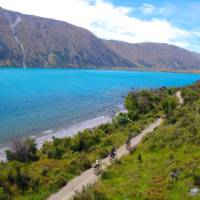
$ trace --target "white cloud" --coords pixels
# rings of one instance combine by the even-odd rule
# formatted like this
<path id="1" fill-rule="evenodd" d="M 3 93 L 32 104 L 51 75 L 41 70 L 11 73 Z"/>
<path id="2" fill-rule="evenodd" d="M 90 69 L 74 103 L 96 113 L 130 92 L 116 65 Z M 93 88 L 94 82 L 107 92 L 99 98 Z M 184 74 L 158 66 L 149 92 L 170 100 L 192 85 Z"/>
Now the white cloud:
<path id="1" fill-rule="evenodd" d="M 22 12 L 26 13 L 65 21 L 85 28 L 91 31 L 99 37 L 107 39 L 112 39 L 125 41 L 130 42 L 159 42 L 175 44 L 179 44 L 180 46 L 187 47 L 189 46 L 186 39 L 191 37 L 191 33 L 187 31 L 179 29 L 170 24 L 169 22 L 164 20 L 154 19 L 147 21 L 139 19 L 136 17 L 134 17 L 134 8 L 114 6 L 114 5 L 105 0 L 27 0 L 0 0 L 0 6 L 5 8 Z M 148 4 L 144 4 L 145 11 L 144 12 L 148 13 L 152 12 L 155 8 Z"/>
<path id="2" fill-rule="evenodd" d="M 140 8 L 141 11 L 145 14 L 150 14 L 155 13 L 153 12 L 157 9 L 152 5 L 148 4 L 143 4 Z"/>
<path id="3" fill-rule="evenodd" d="M 196 31 L 194 31 L 193 34 L 198 37 L 200 37 L 200 32 Z"/>

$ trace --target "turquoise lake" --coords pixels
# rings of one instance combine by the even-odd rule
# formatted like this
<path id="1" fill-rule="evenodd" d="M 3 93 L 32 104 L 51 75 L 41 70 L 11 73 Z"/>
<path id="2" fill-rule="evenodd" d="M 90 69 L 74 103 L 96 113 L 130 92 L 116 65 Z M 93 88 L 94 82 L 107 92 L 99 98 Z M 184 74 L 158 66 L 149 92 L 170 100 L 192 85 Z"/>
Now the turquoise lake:
<path id="1" fill-rule="evenodd" d="M 14 137 L 18 137 L 35 135 L 39 135 L 49 130 L 56 130 L 64 128 L 72 124 L 104 115 L 112 116 L 117 110 L 119 105 L 123 104 L 124 97 L 130 90 L 137 89 L 143 89 L 158 88 L 164 86 L 170 87 L 173 86 L 183 86 L 188 85 L 200 79 L 200 74 L 187 74 L 173 73 L 151 72 L 118 71 L 66 69 L 34 69 L 0 68 L 0 143 L 2 144 L 7 142 Z"/>

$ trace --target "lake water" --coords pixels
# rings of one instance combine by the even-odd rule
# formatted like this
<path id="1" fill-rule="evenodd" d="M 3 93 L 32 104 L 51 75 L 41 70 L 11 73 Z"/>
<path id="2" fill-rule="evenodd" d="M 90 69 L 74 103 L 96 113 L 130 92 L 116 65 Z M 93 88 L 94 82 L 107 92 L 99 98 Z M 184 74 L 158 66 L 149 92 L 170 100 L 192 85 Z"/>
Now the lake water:
<path id="1" fill-rule="evenodd" d="M 200 78 L 200 74 L 184 74 L 172 73 L 150 72 L 116 71 L 97 70 L 61 69 L 32 69 L 0 68 L 0 144 L 8 142 L 11 138 L 35 135 L 36 136 L 45 133 L 51 133 L 56 130 L 60 130 L 76 123 L 101 116 L 110 116 L 117 111 L 119 105 L 123 104 L 124 97 L 131 89 L 158 88 L 162 86 L 183 86 L 191 84 Z"/>

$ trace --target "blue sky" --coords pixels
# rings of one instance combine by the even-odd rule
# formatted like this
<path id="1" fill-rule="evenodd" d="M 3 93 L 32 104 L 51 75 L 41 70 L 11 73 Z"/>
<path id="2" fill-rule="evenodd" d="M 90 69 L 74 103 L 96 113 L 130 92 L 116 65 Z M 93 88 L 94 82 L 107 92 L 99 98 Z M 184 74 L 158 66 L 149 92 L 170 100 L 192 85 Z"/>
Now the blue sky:
<path id="1" fill-rule="evenodd" d="M 136 8 L 136 9 L 146 4 L 147 5 L 153 6 L 155 8 L 154 12 L 152 11 L 151 15 L 147 15 L 147 14 L 141 12 L 141 10 L 134 10 L 136 11 L 132 13 L 132 15 L 137 16 L 142 19 L 150 19 L 154 17 L 168 20 L 175 25 L 176 25 L 182 28 L 193 28 L 198 30 L 199 29 L 200 31 L 200 1 L 198 0 L 170 0 L 166 1 L 160 0 L 145 0 L 147 1 L 139 0 L 110 0 L 111 3 L 118 6 L 125 6 L 129 7 Z M 159 9 L 163 10 L 163 12 L 158 12 Z"/>
<path id="2" fill-rule="evenodd" d="M 0 0 L 0 6 L 8 9 L 30 14 L 61 20 L 83 27 L 91 31 L 99 37 L 109 39 L 121 40 L 134 43 L 139 42 L 159 42 L 173 44 L 198 52 L 200 52 L 200 0 L 130 0 L 49 0 L 4 0 Z"/>
<path id="3" fill-rule="evenodd" d="M 131 15 L 144 20 L 150 20 L 154 18 L 156 18 L 170 22 L 175 27 L 189 31 L 200 32 L 200 0 L 169 0 L 167 1 L 159 0 L 110 0 L 111 3 L 118 6 L 123 6 L 135 8 L 131 14 Z M 193 36 L 186 41 L 191 44 L 189 44 L 189 48 L 190 48 L 196 51 L 200 52 L 200 37 L 198 36 Z M 145 5 L 148 11 L 148 5 L 149 7 L 149 12 L 145 13 L 139 8 L 145 8 Z"/>

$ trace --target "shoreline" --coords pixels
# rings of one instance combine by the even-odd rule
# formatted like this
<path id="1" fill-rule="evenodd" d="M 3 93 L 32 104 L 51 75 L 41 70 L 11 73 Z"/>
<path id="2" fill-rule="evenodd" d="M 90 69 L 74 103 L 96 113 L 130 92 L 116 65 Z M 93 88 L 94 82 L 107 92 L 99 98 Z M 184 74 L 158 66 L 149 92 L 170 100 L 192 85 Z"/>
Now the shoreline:
<path id="1" fill-rule="evenodd" d="M 169 73 L 186 74 L 200 74 L 200 70 L 196 69 L 190 70 L 178 69 L 180 70 L 172 70 L 165 68 L 161 69 L 155 68 L 150 69 L 147 67 L 136 68 L 124 67 L 88 67 L 51 67 L 47 68 L 41 67 L 27 67 L 27 68 L 12 66 L 0 66 L 0 69 L 21 69 L 25 70 L 32 69 L 43 69 L 47 70 L 56 69 L 64 69 L 69 70 L 67 69 L 78 70 L 90 70 L 107 71 L 116 71 L 133 72 L 152 72 Z"/>
<path id="2" fill-rule="evenodd" d="M 33 136 L 32 137 L 30 136 L 29 138 L 33 138 L 36 140 L 37 146 L 40 149 L 45 142 L 48 141 L 52 141 L 52 137 L 61 138 L 68 137 L 66 136 L 70 137 L 86 129 L 91 129 L 99 126 L 103 124 L 110 123 L 112 122 L 112 118 L 108 116 L 101 116 L 92 119 L 86 120 L 76 124 L 68 126 L 68 127 L 54 132 L 50 131 L 51 130 L 45 132 L 47 133 L 45 135 L 41 135 L 37 137 Z M 9 144 L 4 147 L 0 148 L 0 161 L 6 162 L 6 157 L 5 152 L 8 148 L 9 150 Z"/>
<path id="3" fill-rule="evenodd" d="M 80 132 L 86 129 L 91 129 L 103 124 L 110 123 L 112 122 L 112 118 L 108 116 L 101 116 L 99 117 L 83 121 L 79 123 L 72 125 L 71 125 L 66 128 L 52 133 L 52 132 L 48 134 L 37 137 L 36 138 L 37 147 L 40 149 L 44 143 L 44 142 L 48 141 L 52 141 L 52 138 L 53 136 L 57 138 L 71 137 Z"/>

